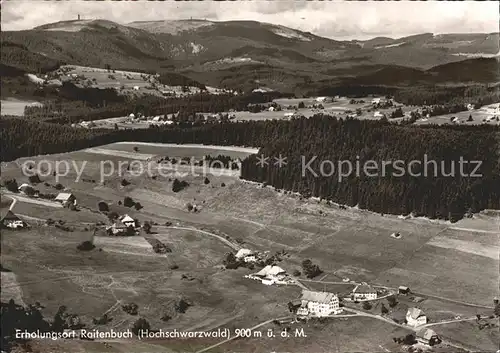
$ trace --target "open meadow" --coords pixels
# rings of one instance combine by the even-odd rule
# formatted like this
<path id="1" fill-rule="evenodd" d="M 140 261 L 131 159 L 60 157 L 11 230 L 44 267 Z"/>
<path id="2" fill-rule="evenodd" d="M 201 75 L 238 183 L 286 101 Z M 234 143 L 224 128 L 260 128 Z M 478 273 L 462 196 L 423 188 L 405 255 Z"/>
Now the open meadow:
<path id="1" fill-rule="evenodd" d="M 111 223 L 97 208 L 97 202 L 104 201 L 119 215 L 128 214 L 141 222 L 152 221 L 151 235 L 144 232 L 132 237 L 110 237 L 99 234 L 92 238 L 92 231 L 84 224 L 70 231 L 35 225 L 30 230 L 2 232 L 2 266 L 12 271 L 12 275 L 2 275 L 2 291 L 27 304 L 38 301 L 45 306 L 43 314 L 51 318 L 61 304 L 93 328 L 92 319 L 107 313 L 113 319 L 99 329 L 127 329 L 139 317 L 145 317 L 153 328 L 188 330 L 207 330 L 219 327 L 244 328 L 289 315 L 287 303 L 301 296 L 298 286 L 267 286 L 243 276 L 252 272 L 248 269 L 224 270 L 221 265 L 225 254 L 240 247 L 273 253 L 284 250 L 287 254 L 278 265 L 290 273 L 301 268 L 302 260 L 309 259 L 324 272 L 310 281 L 301 275 L 302 285 L 315 290 L 329 290 L 348 295 L 354 286 L 348 281 L 365 282 L 395 290 L 399 285 L 406 285 L 425 299 L 419 304 L 434 321 L 492 313 L 493 297 L 498 296 L 498 252 L 497 215 L 486 212 L 456 223 L 401 218 L 350 208 L 345 209 L 242 181 L 235 176 L 175 174 L 161 175 L 136 175 L 124 167 L 100 181 L 101 162 L 109 158 L 116 168 L 120 162 L 135 160 L 122 153 L 185 157 L 219 153 L 241 158 L 255 151 L 226 147 L 197 147 L 131 143 L 101 146 L 103 153 L 78 152 L 30 158 L 36 160 L 48 160 L 47 169 L 57 161 L 69 160 L 84 168 L 79 181 L 75 169 L 59 179 L 47 173 L 36 187 L 43 192 L 56 192 L 53 185 L 58 182 L 77 197 L 79 212 L 18 201 L 13 212 L 42 219 L 60 219 L 68 222 Z M 214 348 L 213 352 L 261 350 L 264 344 L 280 351 L 296 347 L 322 352 L 398 350 L 391 337 L 403 335 L 404 330 L 365 316 L 345 319 L 332 319 L 323 324 L 309 324 L 304 329 L 309 337 L 237 340 Z M 147 345 L 138 342 L 138 353 L 150 345 L 152 350 L 181 352 L 196 351 L 219 341 L 213 339 L 201 342 L 170 342 L 155 340 Z M 19 161 L 2 165 L 2 179 L 15 178 L 19 184 L 29 180 L 20 173 Z M 153 241 L 160 241 L 172 249 L 171 253 L 157 254 L 152 248 Z M 123 312 L 121 305 L 132 302 L 138 304 L 139 314 L 135 316 Z M 93 238 L 96 249 L 86 252 L 75 249 L 79 243 Z M 183 314 L 175 311 L 175 305 L 182 297 L 192 304 Z M 124 352 L 120 342 L 108 342 L 109 346 L 103 351 Z M 175 193 L 172 187 L 175 177 L 189 184 Z M 141 204 L 142 208 L 126 207 L 123 202 L 126 196 Z M 78 343 L 77 347 L 92 345 L 99 348 L 98 342 Z M 400 303 L 402 310 L 413 304 L 402 299 Z M 188 211 L 187 204 L 197 205 L 198 212 Z M 467 326 L 458 326 L 457 330 L 467 335 Z M 401 238 L 391 237 L 392 232 L 401 232 Z M 355 331 L 359 340 L 348 340 Z M 2 210 L 9 207 L 9 202 L 2 202 Z M 170 320 L 160 320 L 166 314 Z"/>

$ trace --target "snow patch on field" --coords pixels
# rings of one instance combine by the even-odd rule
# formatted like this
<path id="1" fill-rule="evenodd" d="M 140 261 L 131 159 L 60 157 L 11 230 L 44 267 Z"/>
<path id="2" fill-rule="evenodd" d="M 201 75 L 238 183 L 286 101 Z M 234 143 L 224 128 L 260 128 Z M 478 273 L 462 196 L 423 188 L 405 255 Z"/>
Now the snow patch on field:
<path id="1" fill-rule="evenodd" d="M 141 160 L 145 161 L 149 160 L 155 156 L 156 155 L 134 152 L 120 151 L 116 150 L 100 148 L 90 148 L 82 151 L 82 152 L 107 155 L 118 157 L 128 158 L 137 160 Z"/>
<path id="2" fill-rule="evenodd" d="M 44 84 L 45 82 L 45 80 L 40 78 L 33 74 L 26 74 L 26 77 L 32 82 L 36 84 Z"/>
<path id="3" fill-rule="evenodd" d="M 441 236 L 437 236 L 430 240 L 427 244 L 432 245 L 438 247 L 451 249 L 476 255 L 490 258 L 494 260 L 499 260 L 500 246 L 489 245 L 487 246 L 476 242 L 453 239 Z"/>
<path id="4" fill-rule="evenodd" d="M 451 55 L 457 56 L 461 56 L 469 58 L 488 58 L 499 57 L 500 55 L 500 50 L 499 52 L 495 54 L 487 53 L 455 53 Z"/>
<path id="5" fill-rule="evenodd" d="M 213 22 L 205 21 L 173 20 L 172 21 L 166 20 L 168 21 L 149 21 L 143 22 L 141 21 L 133 22 L 126 25 L 128 26 L 141 29 L 146 30 L 153 33 L 167 33 L 175 35 L 181 32 L 187 31 L 191 31 L 200 28 L 213 26 Z"/>
<path id="6" fill-rule="evenodd" d="M 397 43 L 383 46 L 379 46 L 375 47 L 375 49 L 388 48 L 394 47 L 398 47 L 406 43 L 407 42 L 400 42 L 402 43 Z"/>
<path id="7" fill-rule="evenodd" d="M 277 35 L 287 38 L 296 39 L 298 39 L 302 41 L 311 41 L 311 38 L 309 38 L 296 31 L 289 29 L 285 27 L 281 27 L 278 29 L 274 29 L 273 32 Z"/>
<path id="8" fill-rule="evenodd" d="M 156 256 L 153 250 L 151 245 L 144 237 L 140 236 L 95 236 L 94 239 L 94 245 L 99 248 L 102 248 L 104 251 L 120 253 L 129 255 L 148 256 Z"/>
<path id="9" fill-rule="evenodd" d="M 258 153 L 259 149 L 257 148 L 246 147 L 228 146 L 207 145 L 191 144 L 176 144 L 160 143 L 138 142 L 132 142 L 126 141 L 124 142 L 119 142 L 119 144 L 140 145 L 144 145 L 161 147 L 176 148 L 193 148 L 210 149 L 230 151 L 240 152 L 253 154 Z"/>

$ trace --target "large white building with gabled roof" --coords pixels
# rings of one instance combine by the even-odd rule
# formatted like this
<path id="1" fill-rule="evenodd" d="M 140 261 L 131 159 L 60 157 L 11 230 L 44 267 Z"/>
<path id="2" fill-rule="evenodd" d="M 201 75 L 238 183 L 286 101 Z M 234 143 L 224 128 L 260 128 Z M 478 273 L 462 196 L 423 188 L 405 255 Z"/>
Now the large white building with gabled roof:
<path id="1" fill-rule="evenodd" d="M 302 316 L 311 316 L 322 317 L 341 313 L 343 308 L 340 308 L 339 300 L 337 295 L 333 293 L 327 292 L 323 292 L 304 290 L 302 292 L 301 303 L 302 301 L 301 307 L 297 311 L 297 315 Z"/>

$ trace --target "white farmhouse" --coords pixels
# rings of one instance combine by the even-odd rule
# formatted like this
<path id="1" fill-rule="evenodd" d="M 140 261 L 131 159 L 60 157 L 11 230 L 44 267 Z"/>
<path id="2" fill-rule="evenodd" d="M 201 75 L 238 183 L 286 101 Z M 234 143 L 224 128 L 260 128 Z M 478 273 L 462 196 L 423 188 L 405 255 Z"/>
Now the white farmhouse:
<path id="1" fill-rule="evenodd" d="M 373 98 L 371 102 L 371 103 L 375 105 L 378 104 L 382 103 L 382 99 L 380 98 Z"/>
<path id="2" fill-rule="evenodd" d="M 24 228 L 26 225 L 21 219 L 10 210 L 8 210 L 8 211 L 5 215 L 1 220 L 1 225 L 4 227 L 12 229 L 17 229 Z"/>
<path id="3" fill-rule="evenodd" d="M 352 293 L 352 296 L 354 301 L 367 300 L 372 300 L 377 298 L 377 294 L 376 290 L 371 287 L 372 286 L 362 284 L 355 287 Z"/>
<path id="4" fill-rule="evenodd" d="M 314 100 L 319 103 L 324 103 L 329 101 L 332 100 L 327 97 L 318 97 Z"/>
<path id="5" fill-rule="evenodd" d="M 377 118 L 382 118 L 384 115 L 379 111 L 377 111 L 374 113 L 374 117 Z"/>
<path id="6" fill-rule="evenodd" d="M 423 325 L 427 323 L 427 318 L 421 310 L 421 309 L 413 307 L 414 308 L 409 308 L 406 315 L 406 321 L 409 326 L 415 327 Z"/>
<path id="7" fill-rule="evenodd" d="M 301 300 L 301 307 L 297 311 L 297 315 L 302 316 L 311 316 L 322 317 L 334 314 L 338 314 L 342 312 L 342 310 L 339 305 L 339 300 L 337 295 L 333 293 L 325 292 L 320 292 L 305 290 L 303 290 Z"/>
<path id="8" fill-rule="evenodd" d="M 262 269 L 258 272 L 254 274 L 245 276 L 246 277 L 252 279 L 260 280 L 264 284 L 268 285 L 277 284 L 287 284 L 287 275 L 285 270 L 278 266 L 267 265 Z"/>
<path id="9" fill-rule="evenodd" d="M 133 218 L 128 215 L 124 215 L 119 219 L 122 224 L 127 227 L 136 227 L 136 222 Z"/>
<path id="10" fill-rule="evenodd" d="M 238 260 L 244 259 L 242 260 L 245 262 L 254 262 L 256 261 L 256 257 L 253 251 L 249 249 L 243 249 L 245 248 L 238 250 L 238 251 L 235 256 Z"/>

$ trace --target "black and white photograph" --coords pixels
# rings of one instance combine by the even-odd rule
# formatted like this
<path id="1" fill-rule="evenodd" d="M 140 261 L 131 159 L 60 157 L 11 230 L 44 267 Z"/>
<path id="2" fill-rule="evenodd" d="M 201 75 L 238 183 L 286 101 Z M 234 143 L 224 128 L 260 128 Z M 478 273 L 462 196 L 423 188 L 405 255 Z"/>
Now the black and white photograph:
<path id="1" fill-rule="evenodd" d="M 1 0 L 0 238 L 1 300 L 1 353 L 500 353 L 500 6 L 497 1 L 157 1 Z"/>

